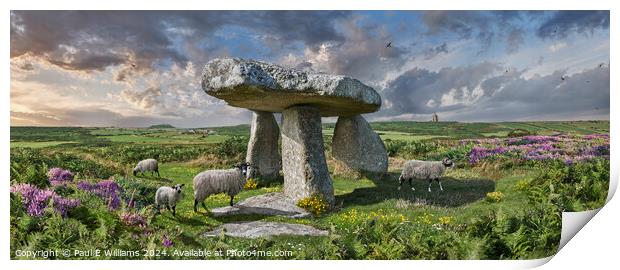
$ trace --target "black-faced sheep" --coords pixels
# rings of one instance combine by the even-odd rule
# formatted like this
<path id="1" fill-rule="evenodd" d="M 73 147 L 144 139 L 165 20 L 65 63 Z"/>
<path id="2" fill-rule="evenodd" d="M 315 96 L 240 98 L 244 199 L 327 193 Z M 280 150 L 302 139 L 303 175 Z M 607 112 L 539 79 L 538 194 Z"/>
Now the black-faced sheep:
<path id="1" fill-rule="evenodd" d="M 194 194 L 195 199 L 194 204 L 194 211 L 197 212 L 197 205 L 199 201 L 206 210 L 204 202 L 205 199 L 212 194 L 225 193 L 230 196 L 230 206 L 233 205 L 234 198 L 243 188 L 247 180 L 247 169 L 251 166 L 248 162 L 235 165 L 233 169 L 223 170 L 210 170 L 202 172 L 195 176 L 193 180 Z"/>
<path id="2" fill-rule="evenodd" d="M 436 180 L 439 184 L 441 192 L 443 189 L 440 179 L 443 174 L 447 168 L 451 168 L 455 165 L 453 161 L 449 158 L 445 158 L 441 161 L 429 161 L 411 160 L 406 162 L 399 178 L 399 185 L 398 190 L 400 190 L 404 181 L 407 179 L 412 190 L 416 190 L 415 189 L 412 184 L 413 179 L 425 180 L 429 181 L 428 191 L 431 192 L 431 185 L 433 180 Z"/>
<path id="3" fill-rule="evenodd" d="M 160 211 L 160 208 L 163 204 L 170 212 L 171 208 L 174 217 L 176 213 L 176 206 L 177 202 L 181 199 L 181 189 L 185 184 L 178 184 L 173 187 L 167 186 L 163 186 L 157 189 L 155 197 L 155 206 L 159 215 Z"/>
<path id="4" fill-rule="evenodd" d="M 139 162 L 138 163 L 133 169 L 133 175 L 136 176 L 138 172 L 142 173 L 143 176 L 145 172 L 152 172 L 150 173 L 156 172 L 158 177 L 160 177 L 160 175 L 158 169 L 158 164 L 157 160 L 153 159 L 146 159 Z"/>

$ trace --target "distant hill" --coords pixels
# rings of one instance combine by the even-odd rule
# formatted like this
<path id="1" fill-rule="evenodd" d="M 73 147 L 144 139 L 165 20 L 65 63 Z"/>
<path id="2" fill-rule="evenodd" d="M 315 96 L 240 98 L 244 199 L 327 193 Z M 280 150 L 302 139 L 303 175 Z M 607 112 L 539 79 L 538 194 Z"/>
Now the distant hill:
<path id="1" fill-rule="evenodd" d="M 154 125 L 147 127 L 150 129 L 154 129 L 171 128 L 175 128 L 175 127 L 169 124 L 157 124 L 159 125 Z"/>

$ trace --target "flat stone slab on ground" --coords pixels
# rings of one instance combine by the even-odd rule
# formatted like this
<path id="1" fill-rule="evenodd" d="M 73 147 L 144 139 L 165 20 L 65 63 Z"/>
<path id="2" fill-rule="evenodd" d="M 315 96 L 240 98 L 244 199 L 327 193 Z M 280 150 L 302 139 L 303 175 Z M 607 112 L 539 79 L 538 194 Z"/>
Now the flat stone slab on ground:
<path id="1" fill-rule="evenodd" d="M 287 197 L 281 193 L 269 193 L 267 194 L 251 197 L 241 201 L 233 206 L 229 206 L 212 209 L 211 212 L 213 216 L 217 217 L 233 215 L 253 214 L 264 215 L 276 215 L 297 218 L 302 218 L 311 215 L 303 209 L 296 206 L 295 201 Z"/>
<path id="2" fill-rule="evenodd" d="M 255 238 L 282 235 L 314 236 L 327 236 L 329 231 L 320 230 L 308 225 L 277 222 L 252 221 L 250 222 L 236 222 L 223 224 L 214 230 L 203 234 L 203 237 L 211 237 L 218 236 L 224 231 L 225 235 L 236 237 L 250 238 L 255 239 Z"/>
<path id="3" fill-rule="evenodd" d="M 377 111 L 381 105 L 381 97 L 374 89 L 350 77 L 320 73 L 312 73 L 281 67 L 277 65 L 256 61 L 237 58 L 219 58 L 209 61 L 204 67 L 202 77 L 202 88 L 207 94 L 226 101 L 229 105 L 258 111 L 275 112 L 281 112 L 287 108 L 295 105 L 304 104 L 318 107 L 322 116 L 350 116 Z"/>

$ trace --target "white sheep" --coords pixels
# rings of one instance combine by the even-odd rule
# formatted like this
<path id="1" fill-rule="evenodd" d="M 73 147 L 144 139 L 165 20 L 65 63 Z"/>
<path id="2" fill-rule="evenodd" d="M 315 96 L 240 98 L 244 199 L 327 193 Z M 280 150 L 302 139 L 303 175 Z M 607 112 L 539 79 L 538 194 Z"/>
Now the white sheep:
<path id="1" fill-rule="evenodd" d="M 145 172 L 151 172 L 152 175 L 154 171 L 155 172 L 156 172 L 158 177 L 160 177 L 160 175 L 158 169 L 158 164 L 157 160 L 153 159 L 146 159 L 139 162 L 138 163 L 133 169 L 133 175 L 136 176 L 138 172 L 142 173 L 143 176 Z"/>
<path id="2" fill-rule="evenodd" d="M 197 205 L 200 201 L 202 205 L 206 210 L 207 208 L 203 201 L 209 196 L 213 194 L 226 193 L 230 196 L 230 206 L 233 206 L 234 197 L 242 190 L 247 180 L 247 169 L 251 166 L 248 162 L 235 165 L 233 169 L 223 170 L 210 170 L 202 172 L 195 176 L 193 180 L 194 194 L 195 199 L 194 204 L 194 211 L 197 212 Z"/>
<path id="3" fill-rule="evenodd" d="M 155 196 L 155 206 L 159 215 L 160 211 L 160 206 L 164 205 L 169 211 L 172 209 L 173 215 L 174 217 L 176 213 L 176 206 L 177 202 L 181 199 L 181 189 L 185 184 L 178 184 L 173 187 L 167 186 L 163 186 L 157 189 Z"/>
<path id="4" fill-rule="evenodd" d="M 429 182 L 428 191 L 431 192 L 431 185 L 433 180 L 436 180 L 439 184 L 441 192 L 443 189 L 440 179 L 443 174 L 447 168 L 451 168 L 455 165 L 453 161 L 449 158 L 445 158 L 441 161 L 429 161 L 411 160 L 406 162 L 399 178 L 399 185 L 398 190 L 400 190 L 404 181 L 407 179 L 412 190 L 416 190 L 415 189 L 412 184 L 412 179 L 428 180 Z"/>

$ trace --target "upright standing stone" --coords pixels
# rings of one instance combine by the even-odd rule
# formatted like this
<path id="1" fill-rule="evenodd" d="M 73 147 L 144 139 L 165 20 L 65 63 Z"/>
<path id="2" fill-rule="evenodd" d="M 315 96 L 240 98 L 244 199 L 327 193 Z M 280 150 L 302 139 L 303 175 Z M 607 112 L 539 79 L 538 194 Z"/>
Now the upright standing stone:
<path id="1" fill-rule="evenodd" d="M 368 122 L 360 115 L 357 115 L 352 117 L 339 117 L 334 132 L 332 140 L 332 153 L 333 157 L 341 162 L 351 170 L 370 177 L 381 177 L 387 173 L 388 165 L 388 161 L 387 152 L 384 144 L 379 135 L 374 132 Z"/>
<path id="2" fill-rule="evenodd" d="M 251 128 L 251 133 L 247 151 L 246 160 L 252 165 L 248 171 L 248 176 L 253 177 L 260 176 L 264 178 L 277 178 L 281 167 L 281 158 L 279 153 L 278 144 L 280 133 L 278 125 L 272 113 L 260 111 L 254 111 Z"/>
<path id="3" fill-rule="evenodd" d="M 332 206 L 334 202 L 334 196 L 332 182 L 327 166 L 325 158 L 321 122 L 321 117 L 319 108 L 305 105 L 297 105 L 289 108 L 283 111 L 282 136 L 282 147 L 284 182 L 284 193 L 292 199 L 297 200 L 308 197 L 314 193 L 321 193 Z"/>

